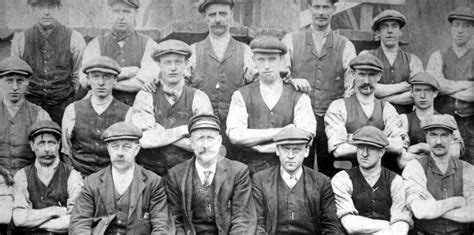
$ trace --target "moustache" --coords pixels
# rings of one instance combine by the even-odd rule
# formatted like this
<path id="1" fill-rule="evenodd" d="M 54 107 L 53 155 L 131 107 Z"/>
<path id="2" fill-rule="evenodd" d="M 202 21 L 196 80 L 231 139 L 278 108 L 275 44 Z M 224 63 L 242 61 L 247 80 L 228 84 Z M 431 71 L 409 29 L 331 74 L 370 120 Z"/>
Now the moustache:
<path id="1" fill-rule="evenodd" d="M 47 154 L 49 155 L 44 155 L 39 157 L 39 158 L 44 159 L 52 159 L 56 157 L 55 155 Z"/>
<path id="2" fill-rule="evenodd" d="M 359 87 L 364 88 L 374 88 L 374 86 L 370 84 L 363 84 Z"/>
<path id="3" fill-rule="evenodd" d="M 432 148 L 445 148 L 445 146 L 443 145 L 436 145 Z"/>

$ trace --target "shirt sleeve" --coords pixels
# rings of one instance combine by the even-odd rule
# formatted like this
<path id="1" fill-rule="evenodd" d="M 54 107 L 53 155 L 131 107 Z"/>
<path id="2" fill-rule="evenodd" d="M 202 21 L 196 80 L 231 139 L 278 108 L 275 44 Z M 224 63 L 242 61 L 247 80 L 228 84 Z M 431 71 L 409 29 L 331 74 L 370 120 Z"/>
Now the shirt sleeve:
<path id="1" fill-rule="evenodd" d="M 333 152 L 337 147 L 339 145 L 348 141 L 348 134 L 346 129 L 345 124 L 347 120 L 347 114 L 345 104 L 343 99 L 339 99 L 332 102 L 329 107 L 324 118 L 326 135 L 328 138 L 328 149 L 329 153 Z"/>
<path id="2" fill-rule="evenodd" d="M 137 74 L 136 77 L 140 82 L 144 83 L 148 83 L 153 81 L 155 77 L 159 74 L 160 70 L 157 64 L 153 59 L 151 55 L 157 46 L 157 44 L 154 40 L 150 38 L 147 42 L 141 63 L 140 69 Z"/>
<path id="3" fill-rule="evenodd" d="M 51 121 L 50 115 L 43 109 L 41 107 L 38 112 L 36 121 Z"/>
<path id="4" fill-rule="evenodd" d="M 28 185 L 26 175 L 26 174 L 23 168 L 15 174 L 14 179 L 15 184 L 14 185 L 14 202 L 13 209 L 19 208 L 24 209 L 30 209 L 32 208 L 32 204 L 30 200 L 29 199 L 29 194 L 27 189 Z"/>
<path id="5" fill-rule="evenodd" d="M 414 76 L 416 74 L 424 71 L 423 65 L 421 61 L 416 55 L 412 54 L 410 54 L 409 69 L 410 67 L 410 78 Z"/>
<path id="6" fill-rule="evenodd" d="M 71 157 L 72 155 L 71 141 L 72 135 L 72 131 L 74 127 L 75 123 L 75 112 L 74 103 L 70 103 L 66 108 L 64 112 L 62 123 L 62 148 L 61 152 Z"/>
<path id="7" fill-rule="evenodd" d="M 411 211 L 407 208 L 406 203 L 405 186 L 402 178 L 398 175 L 396 175 L 391 184 L 390 190 L 391 190 L 392 203 L 390 211 L 391 216 L 390 221 L 391 225 L 402 220 L 411 226 L 413 224 Z"/>
<path id="8" fill-rule="evenodd" d="M 84 39 L 82 35 L 78 32 L 74 30 L 72 32 L 70 45 L 70 49 L 72 54 L 73 64 L 72 78 L 77 88 L 79 84 L 79 78 L 80 70 L 82 66 L 82 57 L 86 44 Z"/>
<path id="9" fill-rule="evenodd" d="M 406 114 L 400 114 L 400 118 L 402 130 L 403 129 L 407 134 L 409 130 L 408 118 Z"/>
<path id="10" fill-rule="evenodd" d="M 244 75 L 245 83 L 251 83 L 254 79 L 255 78 L 257 73 L 257 69 L 255 63 L 253 59 L 253 53 L 250 47 L 246 44 L 244 44 L 244 71 L 245 71 Z"/>
<path id="11" fill-rule="evenodd" d="M 233 95 L 232 94 L 231 102 L 229 107 L 229 111 L 226 122 L 227 126 L 226 134 L 229 135 L 229 134 L 232 129 L 236 129 L 240 128 L 247 129 L 248 127 L 248 113 L 246 108 L 245 103 L 241 94 L 240 91 L 235 91 Z"/>
<path id="12" fill-rule="evenodd" d="M 331 183 L 334 193 L 335 197 L 337 217 L 340 219 L 345 216 L 350 214 L 355 215 L 359 214 L 352 200 L 353 185 L 348 174 L 344 171 L 341 171 L 335 175 L 331 181 Z"/>
<path id="13" fill-rule="evenodd" d="M 81 68 L 79 72 L 79 80 L 80 84 L 84 87 L 87 87 L 87 78 L 86 74 L 82 72 L 84 66 L 86 62 L 92 59 L 101 55 L 101 52 L 99 43 L 98 38 L 94 38 L 89 42 L 85 48 L 83 53 L 82 58 Z"/>
<path id="14" fill-rule="evenodd" d="M 24 32 L 17 32 L 19 33 L 15 33 L 13 38 L 11 42 L 11 56 L 20 57 L 18 58 L 23 58 L 25 42 L 25 36 Z"/>
<path id="15" fill-rule="evenodd" d="M 288 34 L 286 34 L 282 40 L 283 44 L 287 47 L 287 52 L 285 55 L 285 66 L 291 68 L 294 46 L 293 48 L 292 34 L 290 33 Z"/>
<path id="16" fill-rule="evenodd" d="M 208 97 L 205 93 L 200 90 L 196 90 L 193 101 L 192 107 L 193 113 L 194 115 L 202 113 L 205 113 L 212 114 L 213 112 L 212 106 L 210 101 Z"/>
<path id="17" fill-rule="evenodd" d="M 426 71 L 432 73 L 436 78 L 441 80 L 444 79 L 445 79 L 442 69 L 443 63 L 442 57 L 440 51 L 435 51 L 430 57 L 427 64 Z"/>
<path id="18" fill-rule="evenodd" d="M 184 71 L 185 78 L 190 79 L 192 79 L 193 73 L 193 71 L 196 65 L 196 48 L 195 44 L 192 44 L 190 47 L 191 51 L 191 55 L 189 59 L 188 58 L 188 62 L 187 66 Z M 187 84 L 191 84 L 191 81 L 187 81 L 186 80 Z"/>
<path id="19" fill-rule="evenodd" d="M 74 170 L 72 170 L 69 176 L 67 184 L 68 197 L 67 202 L 67 209 L 68 213 L 72 213 L 71 212 L 76 200 L 78 197 L 82 189 L 83 183 L 83 179 L 81 175 L 78 171 Z"/>
<path id="20" fill-rule="evenodd" d="M 418 160 L 413 160 L 408 162 L 403 171 L 402 176 L 404 180 L 405 189 L 406 197 L 406 203 L 409 209 L 413 201 L 418 199 L 423 200 L 434 200 L 434 199 L 427 189 L 427 179 L 424 170 Z"/>
<path id="21" fill-rule="evenodd" d="M 154 116 L 154 112 L 153 99 L 152 93 L 147 92 L 143 91 L 139 91 L 136 96 L 133 106 L 133 110 L 132 112 L 131 119 L 132 123 L 144 131 L 152 129 L 155 127 L 156 120 Z"/>
<path id="22" fill-rule="evenodd" d="M 396 110 L 389 102 L 385 102 L 384 107 L 383 114 L 383 118 L 385 126 L 384 130 L 383 131 L 387 136 L 391 142 L 402 142 L 404 147 L 408 146 L 407 139 L 408 141 L 408 136 L 407 132 L 403 129 L 402 122 L 400 116 Z"/>
<path id="23" fill-rule="evenodd" d="M 474 204 L 474 166 L 468 163 L 463 161 L 462 163 L 463 169 L 463 196 L 466 200 L 467 205 L 469 206 L 473 206 Z"/>
<path id="24" fill-rule="evenodd" d="M 351 70 L 349 66 L 349 63 L 357 56 L 355 48 L 353 44 L 353 43 L 348 40 L 345 47 L 343 53 L 342 61 L 344 70 L 345 70 L 344 77 L 344 86 L 345 90 L 344 97 L 347 97 L 351 96 L 355 91 L 354 90 L 355 83 L 354 85 L 354 79 L 351 73 Z"/>
<path id="25" fill-rule="evenodd" d="M 300 128 L 309 132 L 315 137 L 317 124 L 312 108 L 310 99 L 308 95 L 304 94 L 300 97 L 294 108 L 294 118 L 293 123 L 294 123 L 296 127 Z"/>

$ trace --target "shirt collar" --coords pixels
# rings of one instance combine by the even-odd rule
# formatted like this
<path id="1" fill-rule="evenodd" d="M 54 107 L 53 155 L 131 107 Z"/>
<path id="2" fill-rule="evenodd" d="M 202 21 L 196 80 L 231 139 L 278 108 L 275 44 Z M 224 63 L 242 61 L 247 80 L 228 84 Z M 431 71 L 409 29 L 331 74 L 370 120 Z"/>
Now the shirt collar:
<path id="1" fill-rule="evenodd" d="M 59 157 L 56 157 L 54 162 L 49 166 L 42 166 L 39 162 L 37 157 L 34 164 L 34 165 L 39 173 L 39 171 L 55 171 L 59 163 Z"/>
<path id="2" fill-rule="evenodd" d="M 199 174 L 203 174 L 204 171 L 211 171 L 211 174 L 214 174 L 216 170 L 217 161 L 216 161 L 208 168 L 206 168 L 199 164 L 199 163 L 196 159 L 195 164 L 196 170 L 197 170 Z"/>
<path id="3" fill-rule="evenodd" d="M 289 174 L 281 165 L 280 167 L 280 173 L 282 178 L 286 180 L 288 179 L 292 179 L 290 178 L 295 177 L 295 180 L 298 181 L 300 179 L 303 172 L 303 169 L 301 165 L 293 174 Z"/>
<path id="4" fill-rule="evenodd" d="M 331 27 L 329 26 L 324 30 L 322 31 L 316 30 L 312 24 L 311 24 L 310 28 L 313 35 L 316 35 L 323 36 L 325 39 L 331 31 Z"/>
<path id="5" fill-rule="evenodd" d="M 228 47 L 226 46 L 230 43 L 231 37 L 231 35 L 229 34 L 224 35 L 226 36 L 216 38 L 214 37 L 209 36 L 210 41 L 213 47 L 222 46 Z"/>
<path id="6" fill-rule="evenodd" d="M 180 97 L 182 93 L 184 85 L 185 85 L 184 78 L 177 86 L 173 87 L 168 86 L 166 83 L 162 82 L 161 81 L 162 86 L 162 89 L 165 94 L 165 95 L 170 96 L 174 96 L 176 99 Z"/>

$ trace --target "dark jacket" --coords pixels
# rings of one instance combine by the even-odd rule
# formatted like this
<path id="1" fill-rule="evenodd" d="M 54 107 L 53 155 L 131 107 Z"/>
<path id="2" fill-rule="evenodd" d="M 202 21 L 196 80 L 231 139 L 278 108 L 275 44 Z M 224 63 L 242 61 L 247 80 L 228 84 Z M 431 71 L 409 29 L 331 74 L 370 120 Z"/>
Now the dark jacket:
<path id="1" fill-rule="evenodd" d="M 174 227 L 171 218 L 169 218 L 166 195 L 161 177 L 149 171 L 138 165 L 136 165 L 134 177 L 130 186 L 130 204 L 127 225 L 127 234 L 167 234 L 173 232 Z M 116 217 L 114 195 L 114 187 L 112 179 L 111 165 L 91 175 L 85 179 L 84 186 L 80 195 L 77 200 L 72 212 L 69 230 L 69 234 L 103 234 L 114 218 Z"/>
<path id="2" fill-rule="evenodd" d="M 343 234 L 341 225 L 336 215 L 336 210 L 334 194 L 332 189 L 330 180 L 328 177 L 309 168 L 304 167 L 302 176 L 305 182 L 305 192 L 311 208 L 315 226 L 316 234 Z M 276 166 L 256 173 L 253 177 L 253 195 L 257 212 L 257 234 L 275 234 L 277 226 L 278 202 L 278 178 L 280 174 L 280 166 Z"/>
<path id="3" fill-rule="evenodd" d="M 223 157 L 219 157 L 217 163 L 216 172 L 213 180 L 215 185 L 215 197 L 214 207 L 216 214 L 216 223 L 219 234 L 254 234 L 256 226 L 256 216 L 255 207 L 252 196 L 252 185 L 247 166 L 239 162 L 233 161 Z M 192 224 L 192 210 L 191 206 L 192 198 L 192 180 L 194 163 L 196 158 L 193 158 L 170 169 L 165 179 L 165 185 L 168 196 L 168 204 L 176 224 L 176 230 L 177 234 L 196 234 Z"/>

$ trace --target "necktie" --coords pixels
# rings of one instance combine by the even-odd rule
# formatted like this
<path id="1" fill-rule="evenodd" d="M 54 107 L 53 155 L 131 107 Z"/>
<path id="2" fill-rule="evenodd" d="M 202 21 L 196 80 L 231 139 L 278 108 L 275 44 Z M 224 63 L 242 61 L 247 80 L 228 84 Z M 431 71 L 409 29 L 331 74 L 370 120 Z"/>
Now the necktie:
<path id="1" fill-rule="evenodd" d="M 296 176 L 292 175 L 290 175 L 290 178 L 288 184 L 289 182 L 289 188 L 292 188 L 296 185 L 297 181 Z"/>
<path id="2" fill-rule="evenodd" d="M 204 187 L 206 187 L 210 186 L 211 182 L 210 181 L 210 176 L 212 172 L 210 171 L 205 171 L 203 172 L 205 177 L 204 182 Z"/>

